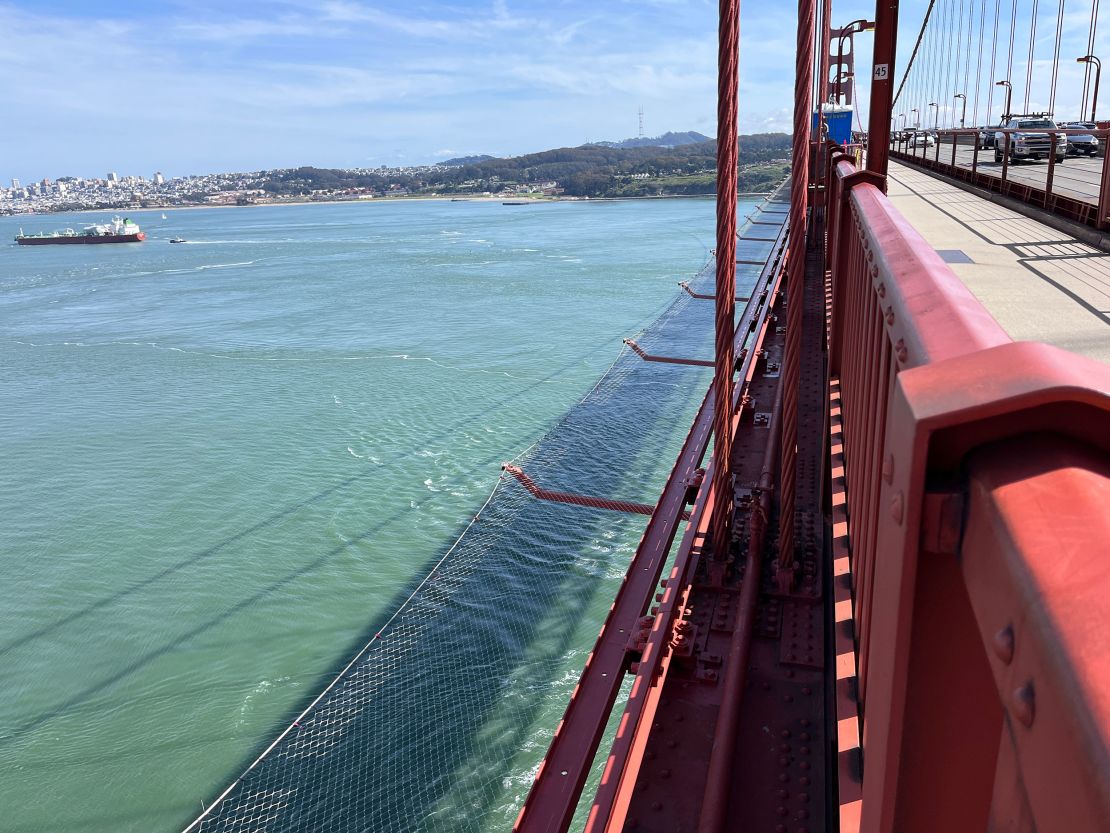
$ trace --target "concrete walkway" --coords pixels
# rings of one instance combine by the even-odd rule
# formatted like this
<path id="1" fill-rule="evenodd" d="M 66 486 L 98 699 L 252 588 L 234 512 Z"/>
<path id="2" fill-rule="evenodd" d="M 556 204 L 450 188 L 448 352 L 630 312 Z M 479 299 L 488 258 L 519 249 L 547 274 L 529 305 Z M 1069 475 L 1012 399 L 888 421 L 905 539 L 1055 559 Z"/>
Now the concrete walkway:
<path id="1" fill-rule="evenodd" d="M 894 205 L 941 255 L 1014 340 L 1042 341 L 1110 364 L 1110 255 L 1062 232 L 912 168 L 891 161 L 889 172 L 889 196 Z"/>

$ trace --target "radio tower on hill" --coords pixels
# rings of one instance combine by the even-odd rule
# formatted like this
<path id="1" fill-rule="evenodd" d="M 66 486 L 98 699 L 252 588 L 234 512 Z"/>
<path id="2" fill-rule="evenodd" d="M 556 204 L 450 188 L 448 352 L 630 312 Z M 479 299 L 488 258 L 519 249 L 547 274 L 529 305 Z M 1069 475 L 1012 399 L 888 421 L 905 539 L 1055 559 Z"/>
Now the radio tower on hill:
<path id="1" fill-rule="evenodd" d="M 644 111 L 642 105 L 641 105 L 638 112 L 639 120 L 639 128 L 638 137 L 643 139 L 644 135 Z"/>

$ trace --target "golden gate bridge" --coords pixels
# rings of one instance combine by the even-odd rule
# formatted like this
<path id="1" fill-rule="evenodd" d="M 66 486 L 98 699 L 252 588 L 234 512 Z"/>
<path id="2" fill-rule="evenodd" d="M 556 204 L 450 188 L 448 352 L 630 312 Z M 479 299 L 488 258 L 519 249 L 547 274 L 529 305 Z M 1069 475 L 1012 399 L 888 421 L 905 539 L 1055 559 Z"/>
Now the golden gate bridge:
<path id="1" fill-rule="evenodd" d="M 1039 0 L 1021 29 L 1016 0 L 933 0 L 897 77 L 898 3 L 880 0 L 873 18 L 834 28 L 830 1 L 799 0 L 791 177 L 749 223 L 736 220 L 739 1 L 720 0 L 717 235 L 714 264 L 689 283 L 656 327 L 630 344 L 619 365 L 541 445 L 536 457 L 507 464 L 502 488 L 435 570 L 323 693 L 190 826 L 189 831 L 490 829 L 487 798 L 475 784 L 473 809 L 452 815 L 434 809 L 446 780 L 466 784 L 469 751 L 451 752 L 459 734 L 480 733 L 469 709 L 496 712 L 498 654 L 449 612 L 452 596 L 496 588 L 523 635 L 586 589 L 550 554 L 509 570 L 489 560 L 496 544 L 524 528 L 539 539 L 588 518 L 600 526 L 646 515 L 644 531 L 514 825 L 517 831 L 898 831 L 1100 831 L 1110 823 L 1110 251 L 1102 237 L 1110 220 L 1110 169 L 1105 152 L 1081 161 L 1056 158 L 1070 135 L 1093 135 L 1105 151 L 1110 129 L 1061 127 L 1045 112 L 1029 115 L 1043 81 L 1048 112 L 1057 106 L 1065 0 L 1055 8 L 1051 74 L 1035 77 Z M 710 364 L 714 374 L 658 501 L 651 507 L 606 493 L 619 484 L 589 440 L 605 430 L 634 431 L 644 403 L 625 398 L 619 380 L 636 374 L 693 374 Z M 827 121 L 855 86 L 854 34 L 874 33 L 867 128 L 840 144 L 826 137 Z M 1095 121 L 1097 0 L 1091 7 L 1080 108 Z M 427 758 L 411 760 L 391 747 L 395 728 L 410 721 L 428 733 Z M 577 439 L 575 467 L 594 474 L 571 485 L 550 440 L 566 428 Z M 437 682 L 459 708 L 430 716 L 414 675 Z M 690 353 L 684 334 L 713 326 L 713 359 Z M 1043 164 L 1018 159 L 1037 139 L 1049 150 Z M 463 629 L 464 642 L 437 652 L 428 646 Z"/>

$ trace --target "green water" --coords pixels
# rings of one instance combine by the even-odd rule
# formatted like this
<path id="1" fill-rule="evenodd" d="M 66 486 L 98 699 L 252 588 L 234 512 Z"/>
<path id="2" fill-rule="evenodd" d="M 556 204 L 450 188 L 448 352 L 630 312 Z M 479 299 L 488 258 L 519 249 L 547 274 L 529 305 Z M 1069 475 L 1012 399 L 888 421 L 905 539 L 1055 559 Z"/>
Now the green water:
<path id="1" fill-rule="evenodd" d="M 456 537 L 491 491 L 503 461 L 522 451 L 586 394 L 620 351 L 620 340 L 655 318 L 706 259 L 713 234 L 713 202 L 676 200 L 620 203 L 558 203 L 512 207 L 480 202 L 425 202 L 200 210 L 133 213 L 149 236 L 141 246 L 0 247 L 0 565 L 0 753 L 5 831 L 166 831 L 180 829 L 270 741 Z M 580 666 L 615 588 L 619 562 L 602 571 L 610 584 L 590 601 L 561 665 Z M 684 424 L 637 466 L 639 491 L 656 495 L 685 429 Z M 92 221 L 89 216 L 0 219 L 0 237 Z M 538 710 L 536 731 L 549 735 L 566 699 L 562 694 Z M 611 547 L 624 560 L 639 534 L 632 528 Z M 534 751 L 514 778 L 514 797 L 526 790 Z"/>

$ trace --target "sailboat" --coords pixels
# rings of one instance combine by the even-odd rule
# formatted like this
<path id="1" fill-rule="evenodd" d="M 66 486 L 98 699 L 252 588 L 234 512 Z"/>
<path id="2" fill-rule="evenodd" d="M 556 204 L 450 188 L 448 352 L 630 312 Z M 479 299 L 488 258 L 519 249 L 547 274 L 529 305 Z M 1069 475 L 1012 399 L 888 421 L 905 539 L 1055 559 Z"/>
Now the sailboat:
<path id="1" fill-rule="evenodd" d="M 166 220 L 167 219 L 167 215 L 164 213 L 162 213 L 161 218 L 162 220 Z"/>

